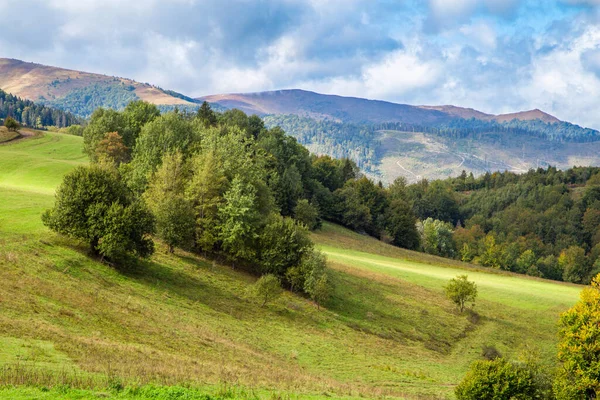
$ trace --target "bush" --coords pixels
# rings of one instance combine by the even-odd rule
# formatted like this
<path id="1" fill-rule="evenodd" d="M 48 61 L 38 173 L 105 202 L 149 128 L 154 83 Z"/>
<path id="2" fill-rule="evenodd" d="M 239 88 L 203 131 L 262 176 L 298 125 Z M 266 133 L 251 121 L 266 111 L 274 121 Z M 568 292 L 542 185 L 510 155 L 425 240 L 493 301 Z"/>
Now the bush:
<path id="1" fill-rule="evenodd" d="M 10 131 L 16 131 L 20 128 L 20 124 L 13 118 L 11 117 L 7 117 L 4 122 L 4 126 Z"/>
<path id="2" fill-rule="evenodd" d="M 261 302 L 261 306 L 263 307 L 269 302 L 274 300 L 280 296 L 282 292 L 281 283 L 279 279 L 275 275 L 271 274 L 267 274 L 258 279 L 254 286 L 254 292 L 257 298 L 259 298 Z"/>
<path id="3" fill-rule="evenodd" d="M 461 275 L 449 281 L 448 285 L 444 287 L 447 298 L 457 305 L 461 313 L 463 312 L 467 302 L 474 302 L 477 296 L 477 287 L 475 283 L 468 281 L 468 275 Z"/>
<path id="4" fill-rule="evenodd" d="M 328 300 L 333 289 L 330 279 L 327 274 L 326 265 L 326 260 L 324 255 L 318 251 L 312 251 L 303 261 L 302 266 L 305 278 L 304 281 L 304 290 L 317 304 L 318 308 Z"/>
<path id="5" fill-rule="evenodd" d="M 459 385 L 455 388 L 455 393 L 458 400 L 482 400 L 486 399 L 503 400 L 521 400 L 540 398 L 536 396 L 538 392 L 534 373 L 523 364 L 509 362 L 502 358 L 498 358 L 494 360 L 477 361 L 472 364 L 470 369 L 465 377 Z"/>
<path id="6" fill-rule="evenodd" d="M 59 233 L 88 242 L 93 253 L 114 260 L 120 258 L 126 253 L 132 253 L 142 257 L 150 255 L 153 251 L 153 243 L 149 236 L 154 228 L 152 216 L 142 203 L 133 201 L 130 193 L 115 173 L 97 166 L 78 167 L 66 176 L 56 193 L 55 207 L 43 213 L 42 222 L 51 229 Z"/>

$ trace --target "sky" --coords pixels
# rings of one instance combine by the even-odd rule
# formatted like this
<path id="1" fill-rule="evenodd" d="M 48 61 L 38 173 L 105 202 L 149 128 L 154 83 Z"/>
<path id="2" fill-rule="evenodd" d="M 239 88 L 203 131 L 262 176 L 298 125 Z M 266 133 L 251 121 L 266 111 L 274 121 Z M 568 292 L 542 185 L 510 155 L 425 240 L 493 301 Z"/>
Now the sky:
<path id="1" fill-rule="evenodd" d="M 492 113 L 501 113 L 538 108 L 565 120 L 600 130 L 600 0 L 278 0 L 0 0 L 0 15 L 13 15 L 0 31 L 0 56 L 67 68 L 130 78 L 180 92 L 193 97 L 226 92 L 246 92 L 298 88 L 322 93 L 361 97 L 411 104 L 453 104 Z"/>

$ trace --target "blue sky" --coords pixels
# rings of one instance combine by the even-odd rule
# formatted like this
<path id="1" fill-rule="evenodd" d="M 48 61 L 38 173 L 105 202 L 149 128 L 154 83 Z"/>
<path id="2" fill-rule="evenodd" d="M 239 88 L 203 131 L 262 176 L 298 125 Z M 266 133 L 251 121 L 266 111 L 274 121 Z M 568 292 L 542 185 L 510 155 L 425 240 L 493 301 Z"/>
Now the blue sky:
<path id="1" fill-rule="evenodd" d="M 380 99 L 411 104 L 453 104 L 495 113 L 537 108 L 582 125 L 600 128 L 600 0 L 431 0 L 427 1 L 375 0 L 161 0 L 128 1 L 116 0 L 1 0 L 0 15 L 14 15 L 0 32 L 0 55 L 57 66 L 132 78 L 195 96 L 225 92 L 240 92 L 298 88 L 327 93 Z"/>

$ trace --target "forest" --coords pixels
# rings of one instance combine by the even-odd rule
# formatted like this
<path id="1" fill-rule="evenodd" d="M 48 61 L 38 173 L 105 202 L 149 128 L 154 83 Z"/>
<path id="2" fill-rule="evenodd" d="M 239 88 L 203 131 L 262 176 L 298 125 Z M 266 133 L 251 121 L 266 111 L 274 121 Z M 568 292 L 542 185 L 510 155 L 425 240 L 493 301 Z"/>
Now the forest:
<path id="1" fill-rule="evenodd" d="M 176 109 L 162 114 L 156 106 L 134 100 L 122 111 L 98 108 L 83 131 L 85 150 L 94 164 L 111 166 L 118 174 L 118 180 L 133 204 L 148 206 L 156 233 L 173 248 L 181 246 L 228 259 L 233 263 L 249 266 L 258 274 L 275 273 L 285 286 L 302 287 L 286 274 L 291 267 L 299 265 L 305 244 L 296 259 L 272 261 L 276 254 L 293 252 L 277 246 L 276 237 L 304 237 L 301 242 L 307 244 L 306 230 L 318 228 L 325 219 L 398 246 L 502 270 L 577 283 L 589 283 L 600 269 L 600 167 L 580 167 L 562 171 L 552 167 L 530 171 L 520 175 L 509 172 L 486 173 L 478 178 L 464 172 L 459 177 L 435 181 L 423 180 L 410 186 L 401 177 L 387 187 L 364 176 L 351 159 L 312 154 L 297 141 L 311 141 L 323 133 L 308 120 L 290 115 L 282 119 L 251 117 L 236 109 L 216 113 L 206 102 L 197 111 Z M 276 121 L 302 129 L 306 134 L 297 140 L 275 125 Z M 346 123 L 320 122 L 346 133 Z M 360 142 L 360 127 L 348 140 Z M 94 248 L 101 239 L 97 234 L 91 242 Z"/>
<path id="2" fill-rule="evenodd" d="M 51 108 L 44 105 L 37 104 L 31 101 L 21 99 L 0 89 L 0 119 L 4 119 L 11 117 L 16 120 L 19 124 L 30 127 L 37 128 L 41 128 L 49 126 L 55 126 L 59 128 L 63 128 L 74 124 L 81 123 L 80 119 L 69 112 Z"/>

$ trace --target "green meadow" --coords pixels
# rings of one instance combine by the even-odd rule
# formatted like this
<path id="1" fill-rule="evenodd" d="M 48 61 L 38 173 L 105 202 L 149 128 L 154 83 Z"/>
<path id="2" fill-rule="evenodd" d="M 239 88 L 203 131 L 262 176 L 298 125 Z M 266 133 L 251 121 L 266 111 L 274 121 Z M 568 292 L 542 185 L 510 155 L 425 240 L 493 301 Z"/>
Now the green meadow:
<path id="1" fill-rule="evenodd" d="M 226 265 L 182 250 L 170 255 L 160 242 L 155 255 L 120 272 L 89 257 L 85 245 L 52 233 L 41 224 L 40 214 L 53 204 L 55 190 L 64 175 L 78 165 L 85 164 L 81 138 L 55 133 L 46 133 L 0 145 L 0 398 L 29 399 L 65 399 L 112 398 L 116 399 L 347 398 L 453 399 L 453 389 L 473 361 L 480 358 L 484 346 L 493 346 L 504 355 L 515 359 L 524 351 L 535 352 L 549 369 L 555 367 L 558 315 L 577 301 L 581 287 L 477 268 L 462 263 L 399 249 L 329 223 L 311 236 L 328 258 L 336 289 L 327 306 L 320 309 L 308 299 L 288 292 L 264 308 L 248 291 L 255 277 Z M 463 273 L 478 284 L 479 296 L 472 312 L 460 314 L 444 296 L 443 287 L 448 280 Z"/>

